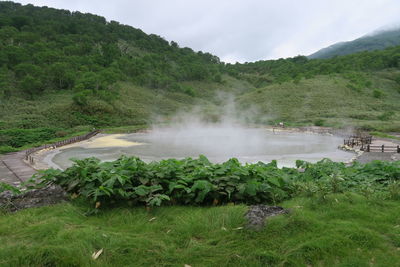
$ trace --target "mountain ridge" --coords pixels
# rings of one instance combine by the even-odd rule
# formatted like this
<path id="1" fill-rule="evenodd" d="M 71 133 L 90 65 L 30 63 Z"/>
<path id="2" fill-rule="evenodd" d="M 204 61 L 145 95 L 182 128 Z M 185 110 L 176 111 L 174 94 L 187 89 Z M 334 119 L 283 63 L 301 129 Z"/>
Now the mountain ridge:
<path id="1" fill-rule="evenodd" d="M 394 46 L 400 45 L 400 26 L 398 27 L 386 30 L 379 30 L 350 41 L 339 42 L 329 46 L 321 49 L 314 53 L 308 56 L 308 58 L 313 59 L 320 59 L 331 58 L 335 56 L 339 56 L 357 53 L 359 52 L 368 51 L 381 50 L 389 47 Z"/>

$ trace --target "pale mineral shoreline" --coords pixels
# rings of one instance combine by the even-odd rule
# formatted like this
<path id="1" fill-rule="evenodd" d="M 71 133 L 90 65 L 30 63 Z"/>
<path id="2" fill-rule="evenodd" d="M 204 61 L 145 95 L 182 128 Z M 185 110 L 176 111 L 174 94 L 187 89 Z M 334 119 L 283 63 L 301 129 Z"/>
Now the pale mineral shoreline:
<path id="1" fill-rule="evenodd" d="M 90 148 L 120 147 L 124 147 L 142 145 L 143 143 L 128 141 L 120 138 L 129 134 L 99 134 L 89 139 L 60 147 L 54 149 L 50 148 L 44 149 L 36 152 L 32 154 L 34 164 L 30 165 L 37 170 L 42 170 L 51 168 L 62 169 L 52 161 L 53 157 L 64 150 L 75 147 Z"/>

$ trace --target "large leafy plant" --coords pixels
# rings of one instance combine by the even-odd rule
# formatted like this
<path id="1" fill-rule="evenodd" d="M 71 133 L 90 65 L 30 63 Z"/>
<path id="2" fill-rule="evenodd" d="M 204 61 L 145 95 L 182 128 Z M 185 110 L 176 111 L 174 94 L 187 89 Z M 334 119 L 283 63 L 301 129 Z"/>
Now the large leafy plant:
<path id="1" fill-rule="evenodd" d="M 136 157 L 128 157 L 124 156 L 113 162 L 101 162 L 95 158 L 90 158 L 82 160 L 74 160 L 75 164 L 71 167 L 64 171 L 50 169 L 43 172 L 34 179 L 38 186 L 45 186 L 49 184 L 57 184 L 73 195 L 85 198 L 93 202 L 96 208 L 120 201 L 127 201 L 148 206 L 159 206 L 164 204 L 199 205 L 214 205 L 233 202 L 253 204 L 258 203 L 276 203 L 302 193 L 313 194 L 318 192 L 329 193 L 336 193 L 348 190 L 361 190 L 371 185 L 384 190 L 388 186 L 400 180 L 400 162 L 373 162 L 365 165 L 355 164 L 349 167 L 342 163 L 337 163 L 326 159 L 314 164 L 302 161 L 296 161 L 297 168 L 278 168 L 275 160 L 269 163 L 242 164 L 234 158 L 220 164 L 212 164 L 204 155 L 196 159 L 188 158 L 182 160 L 170 159 L 157 162 L 146 163 Z"/>

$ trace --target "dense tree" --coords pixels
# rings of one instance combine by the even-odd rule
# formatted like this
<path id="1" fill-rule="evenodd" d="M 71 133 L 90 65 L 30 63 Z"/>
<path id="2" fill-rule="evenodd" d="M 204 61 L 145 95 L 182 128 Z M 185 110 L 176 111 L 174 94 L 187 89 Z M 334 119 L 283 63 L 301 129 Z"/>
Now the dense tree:
<path id="1" fill-rule="evenodd" d="M 29 98 L 33 98 L 35 94 L 40 93 L 43 89 L 43 87 L 40 81 L 34 77 L 28 74 L 21 80 L 20 85 L 21 89 L 31 97 Z"/>
<path id="2" fill-rule="evenodd" d="M 236 77 L 246 79 L 257 87 L 273 83 L 280 83 L 292 80 L 297 83 L 300 77 L 311 78 L 317 75 L 324 75 L 336 73 L 343 74 L 360 71 L 374 71 L 389 68 L 399 68 L 400 64 L 400 46 L 378 51 L 364 52 L 328 59 L 308 59 L 304 56 L 300 56 L 292 58 L 273 60 L 258 61 L 253 63 L 237 64 L 226 64 L 226 71 L 227 73 Z"/>
<path id="3" fill-rule="evenodd" d="M 0 98 L 1 96 L 7 99 L 11 96 L 13 86 L 12 81 L 13 80 L 12 73 L 6 67 L 2 67 L 1 69 L 0 67 Z"/>
<path id="4" fill-rule="evenodd" d="M 226 73 L 240 79 L 245 79 L 258 87 L 273 83 L 281 83 L 291 81 L 298 83 L 303 79 L 311 78 L 317 75 L 325 75 L 335 73 L 345 74 L 360 71 L 380 70 L 386 68 L 400 68 L 400 47 L 395 47 L 380 51 L 365 52 L 323 60 L 319 59 L 309 59 L 303 56 L 285 59 L 260 61 L 242 64 L 225 64 L 220 62 L 219 58 L 209 53 L 196 52 L 186 47 L 182 48 L 175 42 L 169 42 L 154 34 L 148 35 L 138 29 L 112 21 L 108 22 L 105 18 L 95 15 L 30 5 L 23 5 L 11 2 L 0 2 L 0 67 L 5 68 L 8 74 L 2 76 L 2 84 L 17 84 L 20 89 L 32 96 L 46 90 L 90 90 L 94 91 L 110 89 L 118 81 L 127 81 L 159 90 L 176 90 L 176 85 L 185 81 L 208 81 L 223 82 L 222 74 Z M 349 86 L 359 88 L 362 83 L 350 80 Z M 27 85 L 32 78 L 37 79 L 35 83 Z M 15 92 L 7 89 L 9 93 Z"/>
<path id="5" fill-rule="evenodd" d="M 60 62 L 51 65 L 48 70 L 48 75 L 52 78 L 50 78 L 54 86 L 54 88 L 61 89 L 69 89 L 73 87 L 75 82 L 75 79 L 73 71 L 69 64 L 64 62 Z"/>
<path id="6" fill-rule="evenodd" d="M 44 90 L 73 89 L 78 90 L 107 90 L 114 83 L 120 80 L 128 80 L 137 84 L 158 89 L 169 89 L 172 84 L 176 82 L 194 80 L 211 80 L 222 75 L 219 68 L 215 68 L 214 64 L 219 64 L 219 58 L 208 53 L 195 52 L 189 48 L 180 48 L 177 43 L 169 42 L 154 34 L 148 35 L 138 29 L 113 21 L 107 22 L 105 18 L 95 15 L 30 5 L 23 5 L 11 2 L 0 2 L 0 67 L 5 66 L 7 70 L 14 73 L 20 89 L 32 96 Z M 29 86 L 28 82 L 33 78 L 39 80 Z"/>

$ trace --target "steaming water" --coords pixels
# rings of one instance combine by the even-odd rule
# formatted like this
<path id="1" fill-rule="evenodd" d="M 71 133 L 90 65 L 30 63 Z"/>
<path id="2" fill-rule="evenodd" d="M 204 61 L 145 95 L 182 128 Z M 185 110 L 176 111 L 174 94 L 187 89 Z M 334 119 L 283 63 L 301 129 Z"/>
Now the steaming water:
<path id="1" fill-rule="evenodd" d="M 147 162 L 170 158 L 198 157 L 201 153 L 208 157 L 211 161 L 216 163 L 223 162 L 235 156 L 242 162 L 253 163 L 260 161 L 269 162 L 274 159 L 278 160 L 278 165 L 291 167 L 295 165 L 295 160 L 300 159 L 315 162 L 324 158 L 329 158 L 335 161 L 347 161 L 354 155 L 337 149 L 342 140 L 338 137 L 312 134 L 296 133 L 284 133 L 280 132 L 275 134 L 264 129 L 245 128 L 230 126 L 205 126 L 201 127 L 169 128 L 155 129 L 148 133 L 134 133 L 117 137 L 128 141 L 141 143 L 141 145 L 119 147 L 115 146 L 99 147 L 73 147 L 62 149 L 50 159 L 55 166 L 64 169 L 72 165 L 70 158 L 84 158 L 93 156 L 105 161 L 115 160 L 122 155 L 137 156 Z"/>

